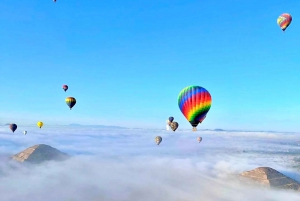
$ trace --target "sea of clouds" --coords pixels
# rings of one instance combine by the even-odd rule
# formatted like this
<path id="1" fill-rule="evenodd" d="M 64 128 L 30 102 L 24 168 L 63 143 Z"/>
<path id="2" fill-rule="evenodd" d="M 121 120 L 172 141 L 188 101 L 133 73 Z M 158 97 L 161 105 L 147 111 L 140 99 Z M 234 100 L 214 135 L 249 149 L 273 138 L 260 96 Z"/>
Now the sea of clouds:
<path id="1" fill-rule="evenodd" d="M 300 200 L 300 194 L 292 191 L 269 189 L 242 183 L 237 179 L 237 174 L 259 167 L 271 167 L 300 182 L 297 158 L 300 152 L 300 136 L 296 133 L 225 131 L 205 131 L 177 130 L 176 132 L 163 130 L 103 128 L 94 126 L 60 126 L 44 127 L 40 129 L 35 126 L 19 127 L 13 134 L 7 126 L 0 126 L 0 201 L 25 201 L 29 200 L 42 201 L 54 200 L 59 201 L 133 201 L 137 200 L 150 201 L 251 201 L 255 200 L 264 201 Z M 47 162 L 41 165 L 25 166 L 8 160 L 8 157 L 36 144 L 47 144 L 73 156 L 69 160 L 62 162 Z M 164 139 L 159 146 L 155 144 L 154 138 L 159 135 Z M 203 137 L 202 143 L 197 142 L 197 136 Z M 23 130 L 28 130 L 27 136 L 23 134 Z"/>

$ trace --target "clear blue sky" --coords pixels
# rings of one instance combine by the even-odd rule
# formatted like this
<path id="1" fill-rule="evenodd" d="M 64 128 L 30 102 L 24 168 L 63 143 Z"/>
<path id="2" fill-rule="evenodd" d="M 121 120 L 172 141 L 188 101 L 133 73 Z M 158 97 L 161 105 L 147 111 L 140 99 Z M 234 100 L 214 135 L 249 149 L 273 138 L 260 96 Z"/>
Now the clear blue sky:
<path id="1" fill-rule="evenodd" d="M 34 124 L 38 121 L 44 121 L 45 125 L 77 123 L 86 124 L 120 125 L 130 127 L 142 127 L 165 128 L 165 120 L 173 115 L 181 128 L 192 128 L 181 113 L 177 104 L 178 93 L 186 86 L 197 85 L 204 87 L 212 94 L 212 106 L 205 121 L 198 128 L 210 128 L 291 131 L 300 131 L 300 61 L 299 52 L 300 14 L 299 10 L 300 2 L 295 1 L 263 0 L 242 1 L 238 0 L 219 1 L 221 0 L 201 1 L 156 0 L 152 1 L 137 0 L 125 1 L 118 0 L 102 1 L 97 0 L 81 1 L 58 0 L 55 4 L 50 0 L 1 0 L 0 5 L 0 79 L 0 123 Z M 278 16 L 285 12 L 291 13 L 293 21 L 284 34 L 276 23 Z M 64 100 L 68 96 L 74 96 L 78 102 L 70 112 Z M 69 85 L 69 90 L 65 93 L 61 87 L 64 83 Z"/>

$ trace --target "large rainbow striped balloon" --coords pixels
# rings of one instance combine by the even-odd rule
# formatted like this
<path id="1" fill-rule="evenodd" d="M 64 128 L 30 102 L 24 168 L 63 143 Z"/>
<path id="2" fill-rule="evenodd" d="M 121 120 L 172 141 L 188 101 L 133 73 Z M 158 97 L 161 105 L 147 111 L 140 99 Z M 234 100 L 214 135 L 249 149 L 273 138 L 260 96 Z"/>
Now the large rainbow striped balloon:
<path id="1" fill-rule="evenodd" d="M 178 104 L 181 111 L 186 118 L 194 128 L 192 130 L 196 130 L 197 125 L 202 122 L 205 118 L 211 106 L 212 100 L 210 93 L 204 88 L 199 86 L 188 86 L 181 91 L 178 98 Z"/>

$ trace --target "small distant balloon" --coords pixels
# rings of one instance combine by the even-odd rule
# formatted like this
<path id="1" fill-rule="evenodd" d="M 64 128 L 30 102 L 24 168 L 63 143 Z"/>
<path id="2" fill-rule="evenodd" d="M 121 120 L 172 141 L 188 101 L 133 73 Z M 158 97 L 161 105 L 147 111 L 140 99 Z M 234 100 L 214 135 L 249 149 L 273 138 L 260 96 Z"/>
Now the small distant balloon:
<path id="1" fill-rule="evenodd" d="M 55 2 L 56 2 L 56 0 L 52 0 Z"/>
<path id="2" fill-rule="evenodd" d="M 10 126 L 9 126 L 13 133 L 14 133 L 17 128 L 17 125 L 13 123 L 14 124 L 10 124 Z"/>
<path id="3" fill-rule="evenodd" d="M 171 129 L 175 132 L 179 125 L 177 122 L 172 122 L 170 125 Z"/>
<path id="4" fill-rule="evenodd" d="M 37 121 L 37 125 L 40 129 L 43 125 L 43 122 L 39 121 L 38 123 Z"/>
<path id="5" fill-rule="evenodd" d="M 169 127 L 171 123 L 168 119 L 167 122 L 167 123 Z"/>
<path id="6" fill-rule="evenodd" d="M 202 141 L 202 137 L 198 137 L 197 140 L 199 143 Z"/>
<path id="7" fill-rule="evenodd" d="M 167 125 L 166 126 L 166 130 L 169 130 L 170 126 L 169 127 L 170 123 L 168 119 L 166 121 Z"/>
<path id="8" fill-rule="evenodd" d="M 283 32 L 284 31 L 285 31 L 289 25 L 290 25 L 292 21 L 292 17 L 291 15 L 287 13 L 284 13 L 280 15 L 277 20 L 277 24 L 279 25 Z"/>
<path id="9" fill-rule="evenodd" d="M 169 117 L 169 121 L 172 123 L 174 119 L 174 117 Z"/>
<path id="10" fill-rule="evenodd" d="M 68 85 L 63 85 L 62 87 L 65 92 L 68 90 Z"/>
<path id="11" fill-rule="evenodd" d="M 163 138 L 159 136 L 158 135 L 155 139 L 156 144 L 159 145 L 161 143 L 162 139 Z"/>
<path id="12" fill-rule="evenodd" d="M 23 131 L 24 135 L 28 134 L 27 133 L 27 131 Z"/>
<path id="13" fill-rule="evenodd" d="M 65 100 L 66 103 L 69 107 L 71 111 L 72 107 L 76 104 L 76 99 L 73 97 L 67 97 Z"/>

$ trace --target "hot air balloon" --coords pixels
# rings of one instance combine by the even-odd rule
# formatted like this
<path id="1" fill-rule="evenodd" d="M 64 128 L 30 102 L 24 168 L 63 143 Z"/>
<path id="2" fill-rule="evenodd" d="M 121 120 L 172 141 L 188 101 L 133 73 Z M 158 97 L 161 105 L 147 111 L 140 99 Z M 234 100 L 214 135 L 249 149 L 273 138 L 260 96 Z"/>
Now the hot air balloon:
<path id="1" fill-rule="evenodd" d="M 65 92 L 68 90 L 68 85 L 63 85 L 62 87 Z"/>
<path id="2" fill-rule="evenodd" d="M 76 99 L 73 97 L 67 97 L 65 100 L 66 103 L 69 107 L 71 111 L 72 107 L 76 104 Z"/>
<path id="3" fill-rule="evenodd" d="M 171 123 L 172 123 L 174 119 L 174 117 L 169 117 L 170 124 Z"/>
<path id="4" fill-rule="evenodd" d="M 56 2 L 56 0 L 52 0 L 55 2 Z"/>
<path id="5" fill-rule="evenodd" d="M 27 133 L 27 131 L 23 131 L 24 135 L 28 134 Z"/>
<path id="6" fill-rule="evenodd" d="M 10 124 L 10 126 L 9 126 L 13 133 L 14 133 L 17 128 L 17 125 L 13 123 L 14 124 Z"/>
<path id="7" fill-rule="evenodd" d="M 163 138 L 159 136 L 158 135 L 155 139 L 156 144 L 159 145 L 161 143 L 162 139 Z"/>
<path id="8" fill-rule="evenodd" d="M 175 132 L 175 131 L 178 127 L 180 125 L 176 122 L 172 122 L 170 125 L 171 129 Z"/>
<path id="9" fill-rule="evenodd" d="M 43 125 L 43 122 L 39 121 L 38 123 L 37 121 L 37 125 L 40 129 Z"/>
<path id="10" fill-rule="evenodd" d="M 210 94 L 205 88 L 198 86 L 188 86 L 181 91 L 178 97 L 178 104 L 180 109 L 183 114 L 193 127 L 193 131 L 194 131 L 198 130 L 196 128 L 199 123 L 204 119 L 210 109 L 212 101 L 211 95 Z"/>
<path id="11" fill-rule="evenodd" d="M 198 137 L 197 140 L 199 143 L 202 141 L 202 137 Z"/>
<path id="12" fill-rule="evenodd" d="M 166 121 L 167 125 L 166 126 L 166 130 L 169 130 L 169 127 L 170 123 L 168 119 Z"/>
<path id="13" fill-rule="evenodd" d="M 281 31 L 285 31 L 288 26 L 289 26 L 292 21 L 292 16 L 290 14 L 286 13 L 285 13 L 283 15 L 282 13 L 279 17 L 278 16 L 277 23 L 280 27 L 283 30 Z"/>

